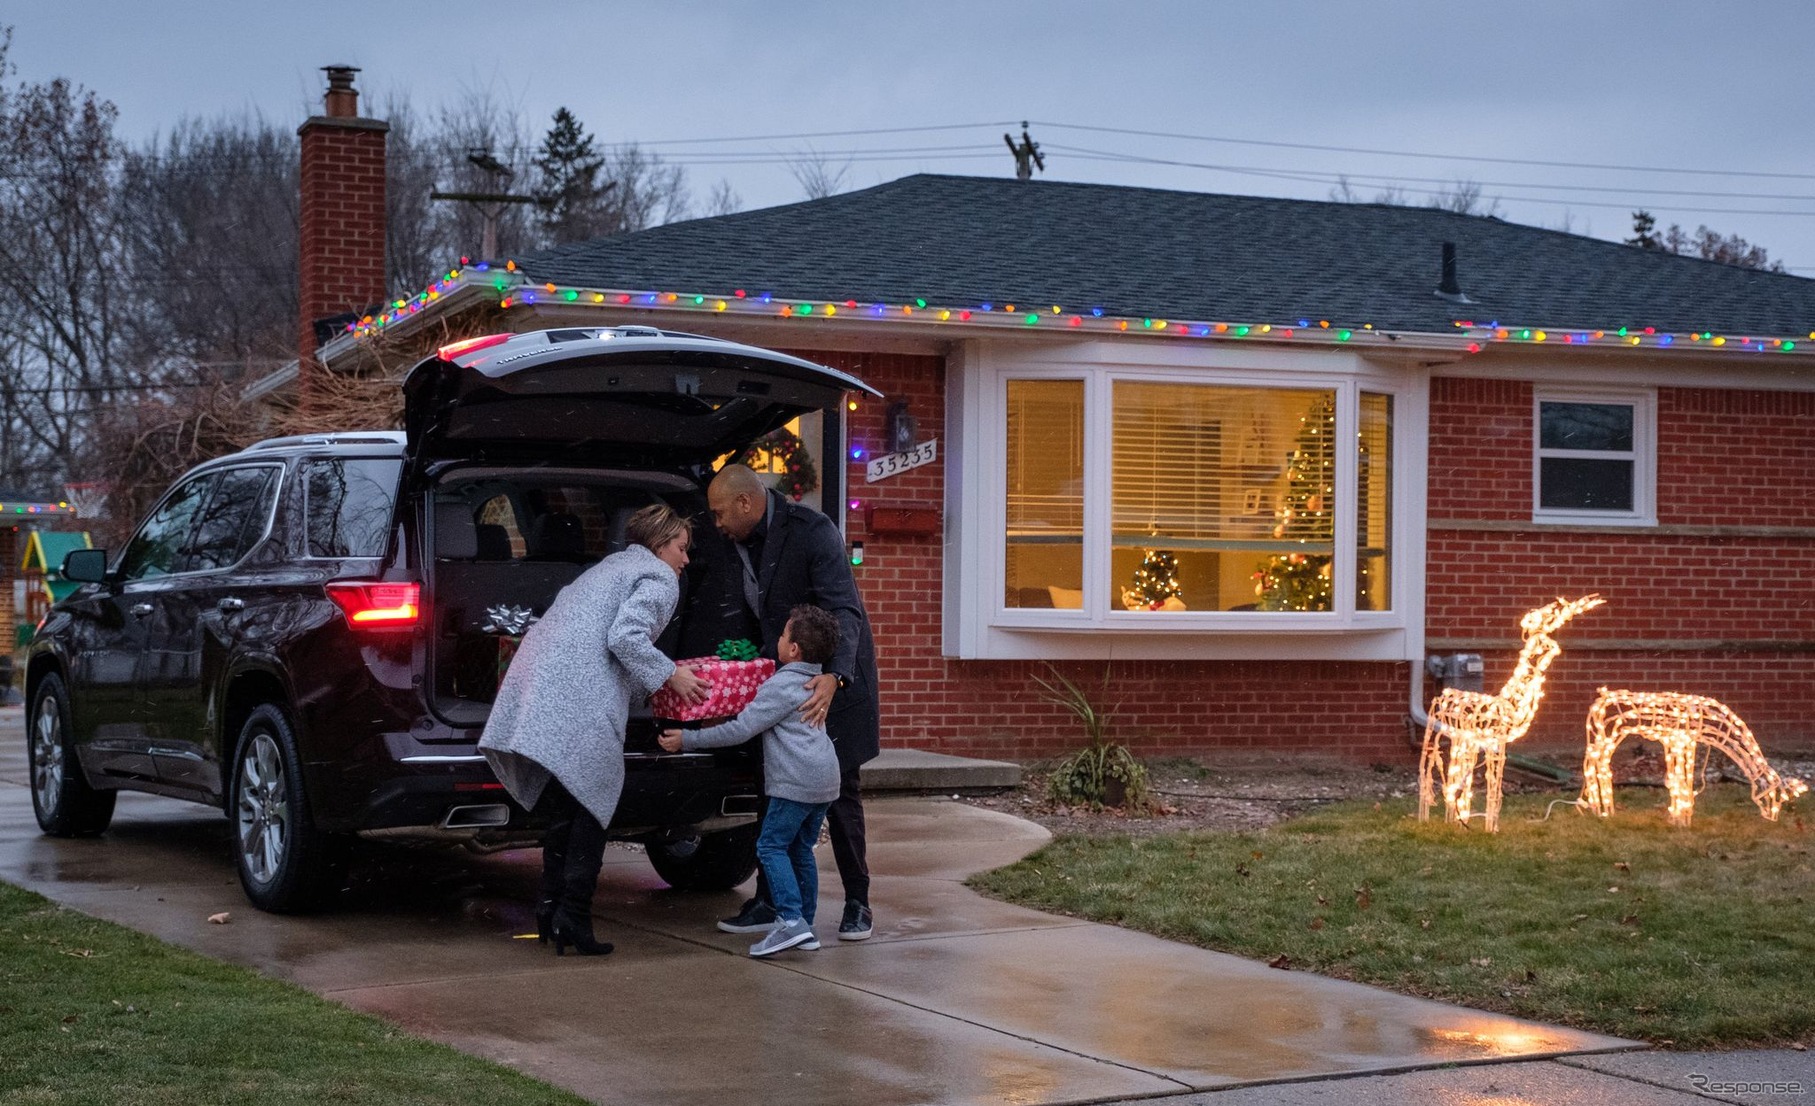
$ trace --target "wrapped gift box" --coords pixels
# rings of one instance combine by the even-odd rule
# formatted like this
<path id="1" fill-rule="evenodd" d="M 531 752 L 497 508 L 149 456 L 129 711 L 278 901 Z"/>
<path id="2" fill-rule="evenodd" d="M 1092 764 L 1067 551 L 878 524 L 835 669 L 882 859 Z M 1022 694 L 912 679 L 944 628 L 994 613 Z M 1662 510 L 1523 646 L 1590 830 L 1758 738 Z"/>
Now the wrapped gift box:
<path id="1" fill-rule="evenodd" d="M 522 634 L 514 635 L 499 635 L 498 640 L 498 652 L 496 672 L 498 682 L 501 686 L 509 665 L 517 652 L 522 640 Z"/>
<path id="2" fill-rule="evenodd" d="M 657 718 L 678 721 L 693 721 L 728 718 L 736 715 L 753 700 L 761 684 L 774 673 L 775 664 L 773 660 L 733 661 L 710 657 L 678 660 L 676 665 L 693 668 L 698 675 L 713 685 L 706 700 L 697 704 L 688 704 L 676 693 L 665 687 L 654 693 L 650 701 L 652 712 Z"/>

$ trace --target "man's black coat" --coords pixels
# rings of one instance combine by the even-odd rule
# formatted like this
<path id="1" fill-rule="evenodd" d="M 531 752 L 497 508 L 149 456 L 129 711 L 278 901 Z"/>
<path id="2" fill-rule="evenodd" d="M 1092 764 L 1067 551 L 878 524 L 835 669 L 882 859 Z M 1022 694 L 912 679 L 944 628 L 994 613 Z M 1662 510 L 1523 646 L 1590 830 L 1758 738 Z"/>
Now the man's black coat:
<path id="1" fill-rule="evenodd" d="M 826 669 L 848 681 L 835 695 L 827 721 L 827 730 L 835 744 L 841 769 L 849 770 L 874 758 L 879 752 L 879 704 L 874 643 L 867 614 L 855 582 L 842 535 L 825 514 L 789 500 L 772 490 L 768 493 L 772 510 L 757 572 L 763 656 L 773 657 L 791 607 L 807 602 L 836 616 L 841 630 L 839 650 Z M 733 554 L 731 571 L 741 573 L 741 565 Z"/>

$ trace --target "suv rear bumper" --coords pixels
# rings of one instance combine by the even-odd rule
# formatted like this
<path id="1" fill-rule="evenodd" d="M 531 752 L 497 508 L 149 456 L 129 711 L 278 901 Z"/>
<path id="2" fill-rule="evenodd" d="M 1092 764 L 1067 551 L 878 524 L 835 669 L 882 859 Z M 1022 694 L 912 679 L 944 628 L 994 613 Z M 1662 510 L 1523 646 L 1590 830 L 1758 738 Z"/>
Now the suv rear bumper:
<path id="1" fill-rule="evenodd" d="M 537 832 L 547 823 L 512 799 L 479 753 L 440 750 L 399 758 L 387 778 L 371 780 L 363 787 L 351 787 L 342 765 L 316 767 L 327 770 L 342 769 L 336 789 L 367 795 L 362 804 L 337 816 L 326 811 L 318 815 L 322 828 L 330 832 L 396 831 L 378 835 L 449 839 L 448 817 L 456 808 L 504 806 L 509 817 L 502 823 L 485 826 L 487 833 Z M 616 838 L 639 837 L 702 826 L 729 826 L 753 820 L 761 808 L 761 776 L 754 758 L 706 754 L 659 755 L 630 752 L 625 758 L 625 784 L 609 833 Z M 477 812 L 464 812 L 462 820 L 471 821 Z"/>

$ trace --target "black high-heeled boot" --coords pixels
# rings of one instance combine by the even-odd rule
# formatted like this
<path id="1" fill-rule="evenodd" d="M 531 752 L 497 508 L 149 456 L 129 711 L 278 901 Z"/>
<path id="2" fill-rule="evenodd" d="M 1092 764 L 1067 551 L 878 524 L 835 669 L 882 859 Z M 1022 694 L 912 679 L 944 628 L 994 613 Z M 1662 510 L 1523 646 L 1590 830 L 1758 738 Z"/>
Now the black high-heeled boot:
<path id="1" fill-rule="evenodd" d="M 602 865 L 606 836 L 598 821 L 585 810 L 576 812 L 567 843 L 562 874 L 562 890 L 552 921 L 552 936 L 557 956 L 564 956 L 567 947 L 572 947 L 578 954 L 592 956 L 609 954 L 614 946 L 609 942 L 597 940 L 592 927 L 592 903 Z"/>
<path id="2" fill-rule="evenodd" d="M 552 921 L 552 935 L 556 956 L 564 956 L 567 948 L 571 946 L 578 955 L 587 956 L 607 955 L 613 951 L 614 946 L 611 942 L 598 940 L 592 930 L 592 920 L 590 914 L 577 919 L 569 913 L 557 912 Z"/>
<path id="3" fill-rule="evenodd" d="M 544 835 L 542 843 L 543 860 L 539 898 L 535 913 L 539 944 L 548 944 L 553 932 L 553 921 L 560 900 L 564 894 L 566 861 L 569 837 L 573 827 L 574 803 L 562 793 L 561 797 L 564 802 L 564 815 L 552 823 Z"/>

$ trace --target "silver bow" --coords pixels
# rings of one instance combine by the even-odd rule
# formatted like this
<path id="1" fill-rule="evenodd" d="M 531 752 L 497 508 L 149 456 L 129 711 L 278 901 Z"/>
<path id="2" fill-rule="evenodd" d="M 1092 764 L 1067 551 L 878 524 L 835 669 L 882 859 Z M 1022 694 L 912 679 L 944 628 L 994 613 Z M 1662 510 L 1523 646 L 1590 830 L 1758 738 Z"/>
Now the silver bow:
<path id="1" fill-rule="evenodd" d="M 505 605 L 486 608 L 486 620 L 481 628 L 482 632 L 515 635 L 522 634 L 539 619 L 530 608 Z"/>

